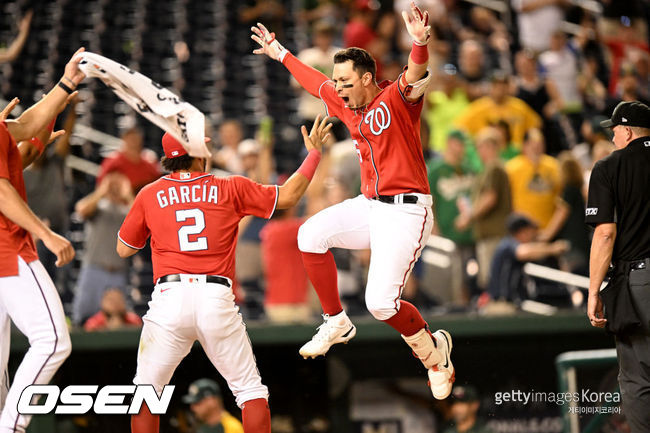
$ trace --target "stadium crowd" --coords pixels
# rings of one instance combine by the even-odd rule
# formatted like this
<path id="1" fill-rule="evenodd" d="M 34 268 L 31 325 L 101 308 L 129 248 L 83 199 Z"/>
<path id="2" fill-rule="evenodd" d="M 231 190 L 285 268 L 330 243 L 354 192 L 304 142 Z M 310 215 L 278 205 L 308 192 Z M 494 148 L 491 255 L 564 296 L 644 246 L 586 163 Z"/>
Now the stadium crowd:
<path id="1" fill-rule="evenodd" d="M 586 189 L 592 164 L 614 150 L 610 131 L 598 126 L 620 101 L 648 101 L 650 94 L 649 1 L 641 0 L 584 2 L 576 0 L 521 0 L 501 1 L 420 0 L 415 3 L 430 13 L 433 36 L 430 48 L 430 70 L 434 77 L 426 95 L 420 127 L 434 203 L 435 224 L 431 249 L 444 237 L 452 242 L 447 263 L 421 259 L 404 290 L 404 298 L 423 308 L 439 307 L 463 311 L 512 311 L 528 298 L 562 307 L 582 307 L 581 290 L 529 277 L 523 270 L 524 263 L 533 262 L 587 276 L 590 234 L 584 220 Z M 58 233 L 68 232 L 82 252 L 79 261 L 59 270 L 45 248 L 38 249 L 42 260 L 59 289 L 72 324 L 92 329 L 139 324 L 136 313 L 142 313 L 153 285 L 148 254 L 141 254 L 128 264 L 115 253 L 115 236 L 138 189 L 162 175 L 155 152 L 160 152 L 159 136 L 136 124 L 145 120 L 123 115 L 120 146 L 101 160 L 90 142 L 76 136 L 75 123 L 83 123 L 89 93 L 83 91 L 59 122 L 68 131 L 24 172 L 29 204 Z M 338 123 L 304 202 L 295 209 L 277 212 L 270 221 L 249 217 L 240 226 L 237 259 L 237 297 L 247 318 L 287 322 L 311 321 L 320 312 L 314 305 L 296 242 L 298 228 L 305 218 L 329 205 L 357 195 L 360 183 L 357 156 L 344 127 Z M 408 0 L 304 0 L 302 8 L 293 11 L 280 1 L 244 1 L 237 14 L 242 29 L 259 19 L 279 34 L 286 19 L 304 24 L 293 31 L 306 32 L 290 49 L 303 61 L 330 76 L 333 66 L 333 54 L 341 47 L 365 47 L 378 61 L 377 81 L 399 77 L 411 44 L 400 23 L 400 11 L 408 8 Z M 276 158 L 287 151 L 276 144 L 286 130 L 274 127 L 273 111 L 253 123 L 241 118 L 207 116 L 206 134 L 212 137 L 212 167 L 215 173 L 244 175 L 260 183 L 274 183 L 296 168 Z M 334 250 L 341 294 L 349 314 L 365 314 L 363 303 L 364 278 L 369 260 L 368 251 Z M 0 60 L 9 64 L 34 51 L 20 47 L 34 45 L 38 35 L 28 33 L 32 12 L 19 12 L 21 2 L 9 2 L 3 8 L 13 7 L 13 37 L 1 40 L 9 49 L 0 52 Z M 291 86 L 296 97 L 285 101 L 295 114 L 295 129 L 325 110 L 322 103 L 297 87 L 287 78 L 271 86 Z M 77 155 L 100 164 L 92 176 L 66 164 L 72 148 Z M 197 49 L 179 34 L 177 39 L 168 41 L 181 64 Z M 18 90 L 3 81 L 0 94 L 9 100 Z M 436 291 L 435 275 L 449 274 L 447 286 Z M 210 56 L 224 55 L 215 48 Z M 33 9 L 35 21 L 42 11 Z"/>

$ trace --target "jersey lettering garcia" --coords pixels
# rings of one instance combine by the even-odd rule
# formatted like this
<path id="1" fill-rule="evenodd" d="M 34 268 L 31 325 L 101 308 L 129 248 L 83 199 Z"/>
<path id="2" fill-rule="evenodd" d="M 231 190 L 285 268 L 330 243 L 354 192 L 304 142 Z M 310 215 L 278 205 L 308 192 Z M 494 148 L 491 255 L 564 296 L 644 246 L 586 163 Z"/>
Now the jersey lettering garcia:
<path id="1" fill-rule="evenodd" d="M 363 109 L 352 110 L 346 107 L 344 102 L 337 94 L 332 81 L 323 82 L 319 90 L 319 96 L 327 106 L 328 116 L 334 116 L 340 119 L 347 127 L 358 155 L 361 168 L 361 191 L 364 196 L 371 198 L 380 195 L 393 195 L 410 192 L 428 194 L 430 193 L 420 137 L 420 115 L 423 105 L 423 99 L 412 103 L 405 98 L 404 91 L 406 84 L 402 74 L 396 82 L 385 81 L 380 84 L 381 92 Z"/>
<path id="2" fill-rule="evenodd" d="M 278 194 L 277 186 L 260 185 L 245 177 L 233 176 L 222 178 L 205 173 L 190 173 L 178 172 L 163 177 L 144 187 L 136 197 L 133 204 L 118 233 L 119 240 L 131 248 L 142 249 L 150 235 L 151 242 L 154 282 L 160 277 L 171 274 L 219 275 L 234 279 L 236 246 L 239 221 L 247 214 L 269 219 L 275 210 Z"/>

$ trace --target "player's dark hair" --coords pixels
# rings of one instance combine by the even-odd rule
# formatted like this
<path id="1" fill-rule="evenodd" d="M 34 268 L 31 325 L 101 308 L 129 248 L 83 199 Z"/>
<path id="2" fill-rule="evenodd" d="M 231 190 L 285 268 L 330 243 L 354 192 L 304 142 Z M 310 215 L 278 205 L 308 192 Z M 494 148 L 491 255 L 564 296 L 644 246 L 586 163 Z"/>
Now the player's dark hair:
<path id="1" fill-rule="evenodd" d="M 185 154 L 174 158 L 168 158 L 164 156 L 161 159 L 161 165 L 166 171 L 173 172 L 181 170 L 189 170 L 193 163 L 194 158 L 188 155 L 189 154 Z"/>
<path id="2" fill-rule="evenodd" d="M 373 79 L 375 79 L 376 73 L 376 62 L 366 50 L 355 47 L 351 47 L 339 51 L 334 55 L 334 64 L 344 63 L 347 61 L 352 61 L 354 70 L 362 77 L 366 72 L 370 72 Z"/>

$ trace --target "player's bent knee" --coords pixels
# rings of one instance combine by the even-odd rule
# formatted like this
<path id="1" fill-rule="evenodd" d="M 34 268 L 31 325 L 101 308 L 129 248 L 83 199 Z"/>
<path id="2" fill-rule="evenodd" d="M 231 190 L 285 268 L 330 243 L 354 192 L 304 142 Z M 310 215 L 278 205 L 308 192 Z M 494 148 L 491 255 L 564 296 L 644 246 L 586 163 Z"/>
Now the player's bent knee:
<path id="1" fill-rule="evenodd" d="M 368 310 L 374 318 L 378 320 L 383 321 L 387 320 L 394 316 L 397 312 L 393 303 L 389 304 L 366 299 L 366 305 Z"/>
<path id="2" fill-rule="evenodd" d="M 300 252 L 315 253 L 325 253 L 328 248 L 323 247 L 313 223 L 309 220 L 300 226 L 297 239 Z"/>

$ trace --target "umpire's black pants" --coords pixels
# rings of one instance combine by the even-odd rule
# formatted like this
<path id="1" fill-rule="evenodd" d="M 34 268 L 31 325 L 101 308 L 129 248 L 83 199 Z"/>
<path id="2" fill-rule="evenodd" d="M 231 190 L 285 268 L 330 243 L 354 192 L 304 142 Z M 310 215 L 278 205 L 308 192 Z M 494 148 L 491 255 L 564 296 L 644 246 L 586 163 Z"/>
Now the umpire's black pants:
<path id="1" fill-rule="evenodd" d="M 617 336 L 616 341 L 617 354 L 619 365 L 619 382 L 622 395 L 622 410 L 631 428 L 631 433 L 650 433 L 650 268 L 630 271 L 629 280 L 629 288 L 638 316 L 642 323 L 642 330 L 627 335 Z"/>

